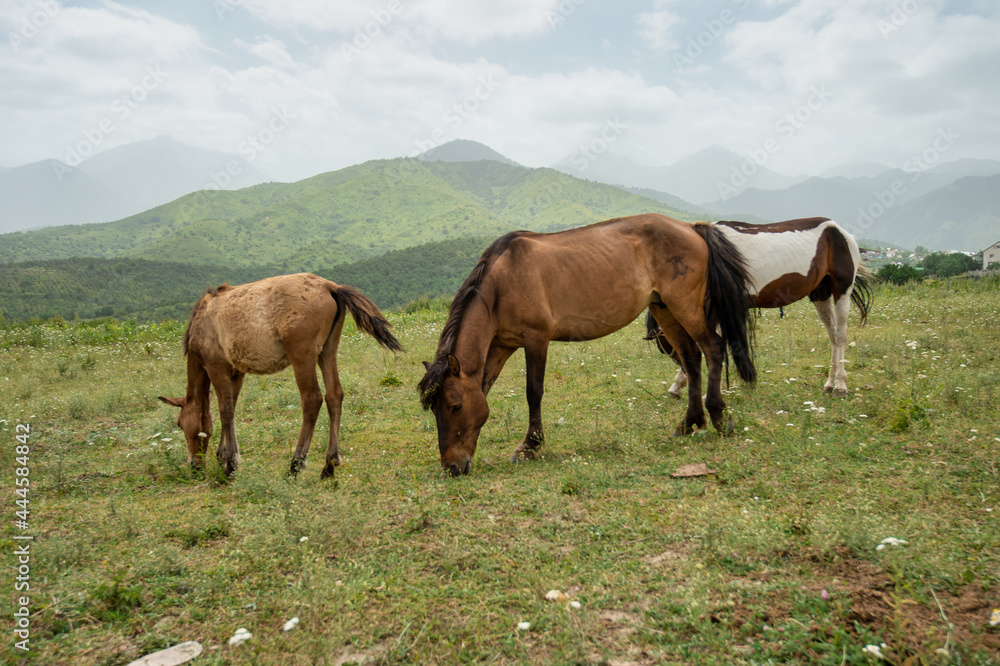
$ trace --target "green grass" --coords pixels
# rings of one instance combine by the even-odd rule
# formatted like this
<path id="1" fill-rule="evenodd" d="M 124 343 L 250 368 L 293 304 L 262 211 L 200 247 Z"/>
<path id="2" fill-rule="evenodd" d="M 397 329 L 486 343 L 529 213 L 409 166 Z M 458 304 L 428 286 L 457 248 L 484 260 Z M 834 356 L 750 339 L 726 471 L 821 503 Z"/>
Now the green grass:
<path id="1" fill-rule="evenodd" d="M 155 399 L 183 392 L 182 323 L 35 326 L 0 329 L 0 461 L 9 490 L 2 550 L 13 550 L 15 425 L 31 423 L 31 653 L 15 651 L 10 633 L 0 647 L 3 662 L 121 664 L 166 646 L 198 639 L 206 651 L 194 664 L 428 663 L 649 664 L 873 663 L 862 648 L 882 642 L 889 664 L 999 664 L 1000 632 L 987 623 L 1000 598 L 1000 287 L 996 281 L 945 282 L 879 289 L 868 327 L 851 326 L 847 399 L 822 394 L 830 354 L 825 332 L 808 302 L 765 313 L 758 324 L 758 386 L 734 385 L 727 396 L 739 436 L 670 437 L 684 407 L 665 395 L 675 367 L 642 338 L 641 321 L 597 342 L 551 345 L 544 408 L 548 436 L 540 460 L 513 466 L 506 461 L 526 429 L 522 353 L 512 358 L 490 394 L 491 414 L 468 477 L 449 479 L 440 470 L 433 417 L 420 409 L 415 388 L 446 316 L 441 301 L 389 315 L 407 352 L 393 357 L 348 324 L 339 360 L 345 391 L 341 452 L 345 460 L 334 481 L 319 481 L 327 421 L 322 417 L 306 468 L 296 480 L 285 476 L 301 417 L 292 374 L 247 378 L 237 415 L 243 465 L 231 481 L 221 479 L 213 459 L 205 474 L 190 474 L 175 412 Z M 707 462 L 714 475 L 683 479 L 670 476 L 681 464 Z M 255 636 L 236 648 L 226 642 L 240 626 Z M 878 542 L 891 535 L 908 543 L 877 552 Z M 580 607 L 544 598 L 554 588 Z M 301 624 L 286 634 L 281 626 L 295 615 Z"/>

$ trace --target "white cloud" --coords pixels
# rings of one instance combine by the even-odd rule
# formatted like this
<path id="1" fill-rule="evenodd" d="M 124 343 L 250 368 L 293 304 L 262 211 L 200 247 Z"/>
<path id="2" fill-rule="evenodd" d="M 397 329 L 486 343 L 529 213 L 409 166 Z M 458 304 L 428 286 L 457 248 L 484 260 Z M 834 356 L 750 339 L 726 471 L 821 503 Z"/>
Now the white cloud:
<path id="1" fill-rule="evenodd" d="M 472 44 L 496 38 L 508 38 L 540 34 L 559 21 L 564 4 L 574 8 L 585 0 L 509 0 L 505 2 L 470 2 L 463 0 L 362 0 L 351 2 L 330 2 L 326 0 L 287 0 L 279 4 L 265 0 L 244 0 L 238 5 L 245 8 L 261 20 L 277 26 L 293 27 L 352 35 L 359 33 L 373 34 L 377 29 L 402 24 L 427 36 Z"/>
<path id="2" fill-rule="evenodd" d="M 241 39 L 234 40 L 235 45 L 246 50 L 256 56 L 277 67 L 284 68 L 289 68 L 295 66 L 295 61 L 288 52 L 284 43 L 278 40 L 266 36 L 262 37 L 258 37 L 256 43 L 249 43 Z"/>
<path id="3" fill-rule="evenodd" d="M 832 160 L 877 159 L 893 162 L 893 156 L 918 149 L 943 124 L 983 128 L 983 117 L 976 117 L 984 107 L 997 108 L 1000 96 L 995 87 L 983 86 L 985 73 L 1000 59 L 1000 43 L 988 36 L 1000 32 L 1000 21 L 995 13 L 984 16 L 946 11 L 946 3 L 932 0 L 906 5 L 911 12 L 903 12 L 899 2 L 802 0 L 771 20 L 737 24 L 724 36 L 725 60 L 742 73 L 758 99 L 770 99 L 777 115 L 795 106 L 811 86 L 824 85 L 833 93 L 832 102 L 803 131 L 786 154 L 799 153 L 794 169 L 808 170 L 809 151 L 823 146 Z M 989 125 L 1000 130 L 995 113 Z"/>
<path id="4" fill-rule="evenodd" d="M 663 2 L 662 0 L 654 3 L 655 11 L 639 13 L 636 18 L 638 36 L 644 45 L 656 53 L 667 53 L 679 47 L 680 43 L 673 34 L 674 27 L 685 22 L 677 12 L 665 8 L 675 2 Z"/>
<path id="5" fill-rule="evenodd" d="M 807 102 L 812 87 L 824 85 L 831 98 L 783 143 L 771 166 L 789 172 L 818 172 L 837 163 L 870 158 L 892 164 L 921 149 L 938 127 L 950 124 L 961 137 L 953 153 L 1000 158 L 1000 89 L 990 85 L 1000 53 L 1000 17 L 994 8 L 964 14 L 944 0 L 925 0 L 887 35 L 878 24 L 902 4 L 894 0 L 785 0 L 744 8 L 725 2 L 733 18 L 692 65 L 679 74 L 671 57 L 679 39 L 697 35 L 721 10 L 668 0 L 648 3 L 644 10 L 615 10 L 584 0 L 516 0 L 511 3 L 461 3 L 456 0 L 364 0 L 358 2 L 225 0 L 232 11 L 219 18 L 211 10 L 177 21 L 122 3 L 80 0 L 87 5 L 62 7 L 37 33 L 0 57 L 1 164 L 9 166 L 57 156 L 108 116 L 116 122 L 100 148 L 165 134 L 198 146 L 231 152 L 279 113 L 295 116 L 254 164 L 277 179 L 295 179 L 370 159 L 412 154 L 420 146 L 460 137 L 481 141 L 532 167 L 553 164 L 599 134 L 610 120 L 627 126 L 613 147 L 649 163 L 669 163 L 715 143 L 743 152 L 775 135 L 775 124 Z M 17 33 L 39 5 L 36 0 L 0 4 L 0 34 Z M 142 83 L 152 66 L 165 75 L 124 120 L 109 107 Z"/>

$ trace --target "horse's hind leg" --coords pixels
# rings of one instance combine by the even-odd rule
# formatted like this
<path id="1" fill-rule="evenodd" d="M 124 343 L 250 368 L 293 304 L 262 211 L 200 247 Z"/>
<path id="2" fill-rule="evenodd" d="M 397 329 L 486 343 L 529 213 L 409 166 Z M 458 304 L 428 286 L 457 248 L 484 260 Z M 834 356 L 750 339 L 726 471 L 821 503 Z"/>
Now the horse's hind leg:
<path id="1" fill-rule="evenodd" d="M 299 389 L 303 416 L 299 438 L 293 456 L 290 469 L 291 474 L 295 475 L 302 468 L 309 449 L 319 412 L 324 400 L 316 374 L 316 367 L 317 359 L 313 357 L 302 357 L 294 358 L 289 354 L 293 367 L 296 383 Z"/>
<path id="2" fill-rule="evenodd" d="M 681 364 L 682 368 L 680 372 L 686 374 L 688 381 L 688 405 L 686 413 L 675 431 L 675 435 L 690 434 L 694 428 L 704 428 L 706 424 L 701 394 L 701 364 L 702 352 L 688 333 L 676 320 L 671 312 L 664 308 L 656 308 L 653 312 L 656 320 L 673 349 L 671 356 Z"/>
<path id="3" fill-rule="evenodd" d="M 850 307 L 850 295 L 842 295 L 835 302 L 836 319 L 835 352 L 837 356 L 836 361 L 836 368 L 834 394 L 838 396 L 846 396 L 848 392 L 846 381 L 847 374 L 845 360 L 845 356 L 847 344 L 847 330 Z"/>
<path id="4" fill-rule="evenodd" d="M 714 427 L 721 434 L 731 434 L 735 429 L 735 425 L 730 415 L 728 422 L 724 422 L 724 416 L 726 405 L 721 393 L 721 379 L 725 352 L 721 338 L 713 336 L 702 344 L 708 368 L 708 384 L 705 399 L 705 404 Z"/>
<path id="5" fill-rule="evenodd" d="M 826 300 L 813 301 L 820 319 L 826 328 L 831 345 L 831 356 L 829 376 L 824 386 L 824 391 L 840 396 L 848 394 L 846 383 L 846 372 L 843 361 L 846 344 L 846 330 L 850 301 L 849 296 L 842 296 L 836 304 L 832 296 Z M 847 306 L 841 309 L 841 304 Z M 840 310 L 843 309 L 843 317 Z"/>
<path id="6" fill-rule="evenodd" d="M 321 478 L 325 479 L 334 475 L 334 468 L 342 463 L 339 454 L 339 434 L 344 392 L 339 377 L 337 366 L 337 356 L 338 342 L 331 345 L 329 343 L 320 356 L 319 361 L 326 392 L 325 400 L 327 407 L 330 422 L 329 439 L 325 465 L 321 473 Z"/>

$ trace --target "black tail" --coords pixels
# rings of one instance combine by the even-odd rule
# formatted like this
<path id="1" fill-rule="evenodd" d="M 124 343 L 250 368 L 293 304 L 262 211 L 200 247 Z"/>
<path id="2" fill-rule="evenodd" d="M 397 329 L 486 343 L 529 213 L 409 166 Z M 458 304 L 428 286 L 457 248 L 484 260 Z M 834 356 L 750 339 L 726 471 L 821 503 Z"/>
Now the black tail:
<path id="1" fill-rule="evenodd" d="M 351 312 L 353 318 L 359 329 L 372 336 L 384 347 L 392 351 L 402 351 L 402 346 L 389 330 L 389 324 L 376 305 L 359 291 L 349 286 L 337 285 L 335 289 L 331 287 L 331 294 L 337 302 L 339 309 L 342 313 L 345 309 Z"/>
<path id="2" fill-rule="evenodd" d="M 755 307 L 751 292 L 751 282 L 745 259 L 738 249 L 713 224 L 699 223 L 693 226 L 709 246 L 709 262 L 705 311 L 709 322 L 718 324 L 723 342 L 723 353 L 730 352 L 741 379 L 750 384 L 756 381 L 756 372 L 753 357 L 753 335 Z"/>
<path id="3" fill-rule="evenodd" d="M 859 266 L 855 279 L 851 296 L 852 301 L 859 311 L 861 325 L 865 323 L 874 299 L 874 284 L 878 279 L 873 272 L 864 266 Z"/>

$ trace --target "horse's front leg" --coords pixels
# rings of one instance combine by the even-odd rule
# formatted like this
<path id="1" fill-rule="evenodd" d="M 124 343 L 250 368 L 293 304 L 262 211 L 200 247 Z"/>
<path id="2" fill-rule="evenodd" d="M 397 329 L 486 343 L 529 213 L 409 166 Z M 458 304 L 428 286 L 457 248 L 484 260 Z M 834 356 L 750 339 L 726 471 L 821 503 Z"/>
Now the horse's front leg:
<path id="1" fill-rule="evenodd" d="M 668 394 L 675 399 L 681 399 L 681 391 L 688 385 L 688 379 L 683 369 L 684 368 L 679 368 L 672 383 L 668 389 Z"/>
<path id="2" fill-rule="evenodd" d="M 243 373 L 235 373 L 231 368 L 226 367 L 208 371 L 218 398 L 221 426 L 220 442 L 217 451 L 217 458 L 227 476 L 231 476 L 239 466 L 240 457 L 235 428 L 235 411 L 238 398 L 244 377 Z"/>
<path id="3" fill-rule="evenodd" d="M 507 361 L 516 350 L 515 348 L 503 347 L 493 343 L 489 348 L 484 366 L 483 381 L 482 387 L 484 395 L 488 395 L 495 381 L 499 375 Z"/>
<path id="4" fill-rule="evenodd" d="M 525 348 L 527 384 L 526 393 L 529 411 L 529 421 L 527 433 L 523 441 L 514 451 L 511 457 L 511 462 L 516 462 L 522 455 L 527 460 L 534 459 L 538 448 L 543 444 L 544 440 L 541 405 L 544 389 L 544 378 L 549 340 L 545 337 L 530 342 L 526 340 Z"/>

